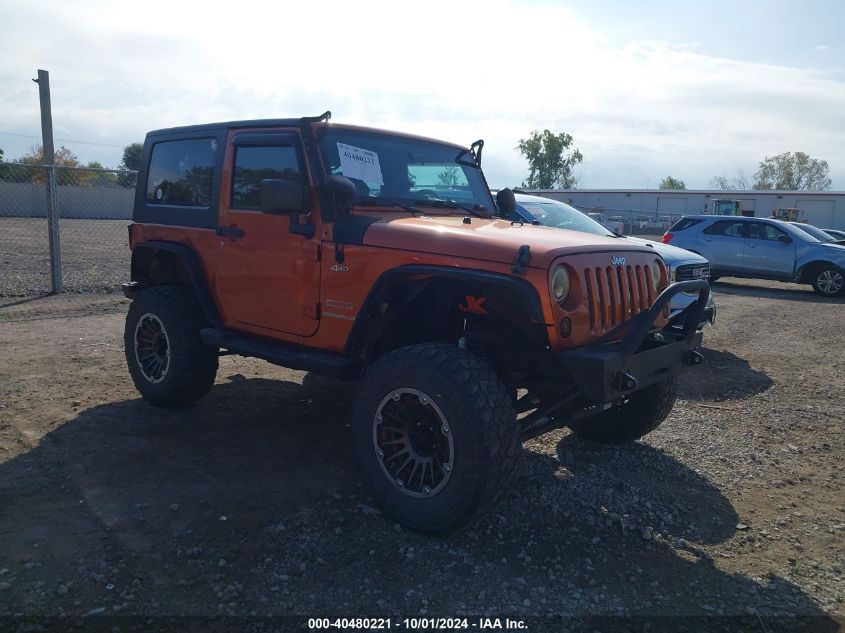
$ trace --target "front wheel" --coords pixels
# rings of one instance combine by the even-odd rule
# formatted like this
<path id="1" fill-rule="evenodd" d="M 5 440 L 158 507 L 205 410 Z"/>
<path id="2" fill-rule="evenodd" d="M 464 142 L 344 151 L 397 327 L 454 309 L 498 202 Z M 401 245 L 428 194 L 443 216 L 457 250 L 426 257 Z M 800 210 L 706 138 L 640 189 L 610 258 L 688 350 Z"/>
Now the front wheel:
<path id="1" fill-rule="evenodd" d="M 218 367 L 218 350 L 203 343 L 198 332 L 207 325 L 199 302 L 192 288 L 173 286 L 159 286 L 142 291 L 132 303 L 126 317 L 124 337 L 125 353 L 129 372 L 138 391 L 149 403 L 160 406 L 185 406 L 203 397 L 213 385 Z"/>
<path id="2" fill-rule="evenodd" d="M 519 438 L 513 401 L 507 389 L 492 369 L 482 360 L 463 350 L 444 344 L 423 344 L 400 349 L 381 358 L 366 374 L 359 387 L 353 412 L 353 440 L 356 454 L 368 487 L 388 515 L 407 527 L 425 532 L 444 533 L 459 526 L 500 499 L 509 489 L 522 448 Z"/>
<path id="3" fill-rule="evenodd" d="M 633 393 L 625 403 L 601 413 L 583 419 L 573 424 L 571 428 L 576 435 L 588 440 L 605 444 L 619 444 L 635 441 L 652 431 L 662 423 L 672 410 L 677 394 L 678 381 L 675 376 L 666 380 Z"/>
<path id="4" fill-rule="evenodd" d="M 817 294 L 827 297 L 834 297 L 841 294 L 845 288 L 845 277 L 842 270 L 832 265 L 815 268 L 812 279 L 812 287 Z"/>

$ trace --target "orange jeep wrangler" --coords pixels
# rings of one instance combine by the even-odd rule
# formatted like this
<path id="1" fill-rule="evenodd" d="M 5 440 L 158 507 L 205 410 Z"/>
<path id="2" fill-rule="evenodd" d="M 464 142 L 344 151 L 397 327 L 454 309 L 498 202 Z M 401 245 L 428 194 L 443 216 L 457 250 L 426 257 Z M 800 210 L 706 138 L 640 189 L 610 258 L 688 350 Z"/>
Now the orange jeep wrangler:
<path id="1" fill-rule="evenodd" d="M 703 279 L 670 284 L 664 264 L 651 249 L 624 240 L 509 221 L 515 204 L 511 190 L 500 191 L 494 201 L 480 167 L 483 141 L 465 147 L 416 136 L 330 123 L 328 113 L 318 117 L 232 122 L 158 130 L 146 135 L 130 233 L 131 279 L 123 291 L 133 301 L 126 317 L 125 350 L 129 372 L 145 400 L 159 406 L 189 405 L 213 387 L 220 353 L 257 357 L 282 366 L 360 382 L 352 413 L 352 444 L 370 491 L 391 517 L 414 529 L 441 533 L 459 525 L 506 494 L 521 453 L 523 440 L 564 425 L 588 440 L 607 443 L 631 442 L 652 430 L 669 414 L 676 396 L 678 369 L 700 362 L 698 323 L 710 289 Z M 669 298 L 681 291 L 698 291 L 699 299 L 669 323 Z"/>

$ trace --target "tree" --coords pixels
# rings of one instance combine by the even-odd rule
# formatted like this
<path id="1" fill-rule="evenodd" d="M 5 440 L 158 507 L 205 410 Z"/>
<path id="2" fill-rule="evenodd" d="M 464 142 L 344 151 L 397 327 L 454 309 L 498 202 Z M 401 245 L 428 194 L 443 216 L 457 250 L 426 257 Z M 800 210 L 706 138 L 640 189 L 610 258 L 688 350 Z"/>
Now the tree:
<path id="1" fill-rule="evenodd" d="M 14 162 L 26 165 L 33 165 L 32 169 L 19 171 L 18 180 L 22 182 L 34 182 L 43 183 L 45 179 L 44 170 L 37 167 L 44 164 L 44 154 L 43 147 L 39 144 L 31 147 L 26 154 L 18 158 Z M 76 155 L 69 149 L 64 146 L 60 146 L 59 150 L 55 150 L 53 163 L 55 167 L 64 168 L 77 168 L 82 166 Z M 71 169 L 61 169 L 56 172 L 57 183 L 61 185 L 77 185 L 84 181 L 84 174 Z"/>
<path id="2" fill-rule="evenodd" d="M 140 169 L 141 155 L 143 148 L 143 143 L 132 143 L 124 147 L 122 161 L 118 169 L 137 171 Z"/>
<path id="3" fill-rule="evenodd" d="M 577 148 L 570 149 L 573 144 L 573 137 L 567 133 L 553 134 L 546 128 L 542 133 L 534 130 L 528 139 L 520 139 L 517 148 L 527 160 L 529 165 L 529 176 L 523 183 L 521 187 L 531 189 L 572 188 L 578 183 L 573 173 L 573 168 L 583 161 L 583 156 Z"/>
<path id="4" fill-rule="evenodd" d="M 710 184 L 712 189 L 729 190 L 746 190 L 750 189 L 746 175 L 742 169 L 737 169 L 736 174 L 732 180 L 724 176 L 714 176 L 711 180 Z"/>
<path id="5" fill-rule="evenodd" d="M 686 188 L 684 181 L 674 178 L 671 176 L 667 176 L 661 181 L 659 185 L 659 189 L 664 190 L 685 190 Z"/>
<path id="6" fill-rule="evenodd" d="M 446 166 L 444 170 L 437 175 L 439 185 L 453 188 L 459 186 L 459 168 L 456 166 Z"/>
<path id="7" fill-rule="evenodd" d="M 123 170 L 138 171 L 140 168 L 143 144 L 136 142 L 125 146 L 123 152 L 123 157 L 119 169 Z M 118 174 L 118 184 L 125 187 L 134 187 L 136 183 L 136 174 Z"/>
<path id="8" fill-rule="evenodd" d="M 107 187 L 113 187 L 117 185 L 117 176 L 113 173 L 106 171 L 93 171 L 94 170 L 102 170 L 107 169 L 98 161 L 92 161 L 87 164 L 86 167 L 92 170 L 86 174 L 85 184 L 90 186 Z"/>
<path id="9" fill-rule="evenodd" d="M 759 168 L 755 175 L 754 189 L 801 190 L 814 191 L 829 190 L 832 182 L 829 176 L 829 166 L 827 161 L 812 158 L 804 152 L 786 152 L 772 157 L 767 157 L 759 163 Z"/>

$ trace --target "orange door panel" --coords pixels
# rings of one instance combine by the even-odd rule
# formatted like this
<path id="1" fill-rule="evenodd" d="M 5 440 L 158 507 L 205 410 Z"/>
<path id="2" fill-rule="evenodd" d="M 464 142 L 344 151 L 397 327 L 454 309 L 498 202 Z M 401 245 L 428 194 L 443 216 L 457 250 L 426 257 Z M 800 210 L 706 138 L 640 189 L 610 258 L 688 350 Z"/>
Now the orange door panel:
<path id="1" fill-rule="evenodd" d="M 319 324 L 318 306 L 320 282 L 319 229 L 315 227 L 315 237 L 310 238 L 290 232 L 291 218 L 287 215 L 260 212 L 259 184 L 263 178 L 280 178 L 300 181 L 310 192 L 308 173 L 298 129 L 259 129 L 230 132 L 222 177 L 216 265 L 216 292 L 230 327 L 270 336 L 284 333 L 306 337 L 315 334 Z"/>

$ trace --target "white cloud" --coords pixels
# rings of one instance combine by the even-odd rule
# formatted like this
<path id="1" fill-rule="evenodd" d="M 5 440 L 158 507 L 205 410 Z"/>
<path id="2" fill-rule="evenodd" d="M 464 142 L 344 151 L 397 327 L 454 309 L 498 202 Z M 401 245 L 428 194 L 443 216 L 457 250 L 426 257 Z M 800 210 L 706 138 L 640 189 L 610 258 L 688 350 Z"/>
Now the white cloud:
<path id="1" fill-rule="evenodd" d="M 142 138 L 147 129 L 204 121 L 316 114 L 332 108 L 335 120 L 403 130 L 466 143 L 485 137 L 485 166 L 492 185 L 515 184 L 524 177 L 524 164 L 513 148 L 534 128 L 571 132 L 585 156 L 584 186 L 642 186 L 670 173 L 695 186 L 705 186 L 712 175 L 744 167 L 749 172 L 764 155 L 799 149 L 830 161 L 835 183 L 845 184 L 845 85 L 818 71 L 719 59 L 695 52 L 695 46 L 646 43 L 612 46 L 565 8 L 543 5 L 523 6 L 501 0 L 483 3 L 434 0 L 413 5 L 398 2 L 238 3 L 237 12 L 228 4 L 152 2 L 66 3 L 47 6 L 8 1 L 0 12 L 0 92 L 0 130 L 38 132 L 37 93 L 29 81 L 38 66 L 51 71 L 56 136 L 120 144 Z M 116 164 L 120 152 L 103 148 L 99 159 Z M 80 156 L 95 149 L 78 147 Z"/>

